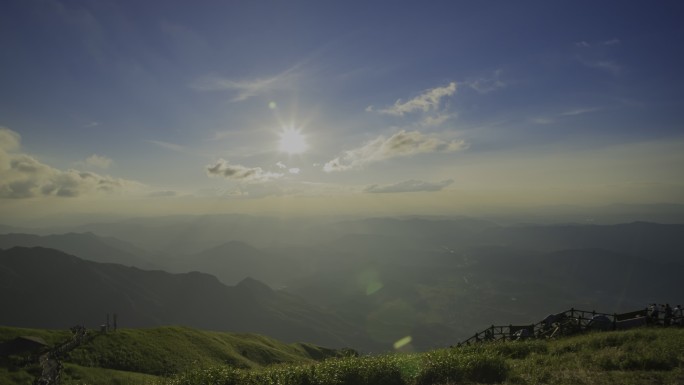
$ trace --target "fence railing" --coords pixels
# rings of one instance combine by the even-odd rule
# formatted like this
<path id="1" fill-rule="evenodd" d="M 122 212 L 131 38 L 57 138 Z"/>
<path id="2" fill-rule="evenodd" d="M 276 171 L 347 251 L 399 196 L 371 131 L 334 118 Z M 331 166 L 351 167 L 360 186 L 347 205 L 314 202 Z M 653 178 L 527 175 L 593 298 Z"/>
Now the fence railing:
<path id="1" fill-rule="evenodd" d="M 491 341 L 507 341 L 531 338 L 551 338 L 563 335 L 569 335 L 592 330 L 621 330 L 640 326 L 671 325 L 684 326 L 684 317 L 676 316 L 665 318 L 661 316 L 657 318 L 649 317 L 648 308 L 625 313 L 613 314 L 582 310 L 572 308 L 559 313 L 549 315 L 541 321 L 532 324 L 492 326 L 475 334 L 471 337 L 459 343 L 459 345 Z"/>

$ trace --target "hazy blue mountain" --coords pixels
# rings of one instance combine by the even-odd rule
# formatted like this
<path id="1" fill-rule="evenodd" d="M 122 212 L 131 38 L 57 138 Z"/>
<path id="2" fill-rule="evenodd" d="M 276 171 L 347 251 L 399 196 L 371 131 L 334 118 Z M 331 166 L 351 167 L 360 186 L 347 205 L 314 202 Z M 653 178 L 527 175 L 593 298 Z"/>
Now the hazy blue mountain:
<path id="1" fill-rule="evenodd" d="M 684 224 L 659 224 L 643 222 L 632 222 L 634 223 L 611 225 L 564 225 L 542 226 L 538 225 L 526 226 L 492 227 L 484 230 L 472 239 L 472 243 L 481 244 L 499 245 L 513 248 L 546 251 L 556 251 L 570 249 L 581 249 L 598 248 L 650 259 L 674 262 L 681 261 L 681 257 L 684 253 Z"/>
<path id="2" fill-rule="evenodd" d="M 171 265 L 174 271 L 188 271 L 195 270 L 210 273 L 226 284 L 234 284 L 248 277 L 254 278 L 272 285 L 279 285 L 283 280 L 297 275 L 301 265 L 298 260 L 260 250 L 246 243 L 237 241 L 231 241 L 187 257 L 179 258 Z"/>
<path id="3" fill-rule="evenodd" d="M 122 241 L 111 238 L 101 238 L 92 233 L 72 233 L 47 235 L 43 236 L 30 234 L 17 234 L 13 233 L 0 235 L 0 249 L 8 249 L 15 246 L 32 247 L 42 247 L 55 249 L 87 259 L 98 262 L 117 263 L 129 266 L 135 266 L 143 268 L 155 268 L 154 264 L 144 257 L 147 253 Z"/>
<path id="4" fill-rule="evenodd" d="M 369 349 L 373 346 L 361 332 L 338 318 L 289 294 L 274 291 L 253 279 L 247 279 L 232 287 L 222 284 L 213 276 L 201 273 L 172 274 L 161 271 L 148 271 L 116 264 L 105 264 L 88 261 L 51 249 L 18 247 L 0 252 L 0 306 L 8 311 L 0 312 L 0 324 L 16 326 L 48 328 L 64 328 L 80 323 L 92 328 L 104 322 L 105 313 L 118 313 L 120 327 L 142 327 L 177 324 L 212 330 L 261 333 L 287 341 L 304 341 L 329 346 L 356 346 Z"/>
<path id="5" fill-rule="evenodd" d="M 233 214 L 221 215 L 187 216 L 174 216 L 154 218 L 135 218 L 117 222 L 88 224 L 78 227 L 76 231 L 90 231 L 102 236 L 114 237 L 137 245 L 145 249 L 164 253 L 168 255 L 194 254 L 230 241 L 240 241 L 259 246 L 266 246 L 274 242 L 294 243 L 309 242 L 317 238 L 311 235 L 308 230 L 317 227 L 312 223 L 318 223 L 322 220 L 296 219 L 285 219 Z"/>

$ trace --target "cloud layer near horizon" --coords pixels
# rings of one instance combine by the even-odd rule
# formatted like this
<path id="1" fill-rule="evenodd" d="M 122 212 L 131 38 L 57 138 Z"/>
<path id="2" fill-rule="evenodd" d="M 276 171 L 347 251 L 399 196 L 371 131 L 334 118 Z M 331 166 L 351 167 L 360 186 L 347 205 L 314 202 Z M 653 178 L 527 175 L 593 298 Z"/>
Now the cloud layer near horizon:
<path id="1" fill-rule="evenodd" d="M 428 182 L 417 180 L 410 180 L 388 185 L 371 185 L 364 189 L 364 192 L 371 193 L 392 193 L 415 192 L 430 192 L 439 191 L 451 185 L 454 181 L 453 178 L 439 182 Z"/>
<path id="2" fill-rule="evenodd" d="M 284 176 L 284 174 L 265 171 L 260 167 L 254 167 L 252 168 L 237 164 L 235 165 L 229 164 L 229 162 L 223 159 L 219 159 L 216 164 L 206 166 L 207 175 L 211 177 L 222 177 L 231 180 L 242 182 L 254 183 L 265 182 L 271 180 L 280 178 Z"/>
<path id="3" fill-rule="evenodd" d="M 0 127 L 0 198 L 28 198 L 42 196 L 77 197 L 77 196 L 95 193 L 110 193 L 121 192 L 129 188 L 140 185 L 139 183 L 83 171 L 70 169 L 66 171 L 59 170 L 41 162 L 29 155 L 19 152 L 21 142 L 21 138 L 19 134 L 7 128 Z"/>

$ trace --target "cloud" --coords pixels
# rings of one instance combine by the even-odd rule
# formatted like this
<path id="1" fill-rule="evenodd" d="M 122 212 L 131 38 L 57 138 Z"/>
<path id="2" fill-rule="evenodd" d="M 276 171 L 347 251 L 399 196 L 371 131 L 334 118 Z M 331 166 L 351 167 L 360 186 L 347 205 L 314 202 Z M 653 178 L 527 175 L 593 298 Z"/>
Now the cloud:
<path id="1" fill-rule="evenodd" d="M 591 43 L 584 41 L 576 42 L 575 45 L 577 47 L 584 48 L 588 48 L 598 46 L 609 46 L 621 44 L 621 40 L 616 38 L 611 39 L 598 42 L 592 43 Z"/>
<path id="2" fill-rule="evenodd" d="M 259 167 L 250 168 L 240 165 L 232 165 L 223 159 L 219 159 L 216 164 L 206 166 L 206 171 L 209 177 L 223 177 L 227 179 L 243 182 L 254 183 L 264 182 L 275 179 L 281 178 L 285 174 L 268 172 Z"/>
<path id="3" fill-rule="evenodd" d="M 21 139 L 19 134 L 13 131 L 3 127 L 0 127 L 0 151 L 4 152 L 7 151 L 12 151 L 19 148 Z"/>
<path id="4" fill-rule="evenodd" d="M 19 152 L 20 144 L 20 135 L 9 129 L 0 127 L 0 198 L 27 198 L 45 196 L 74 197 L 82 195 L 97 193 L 115 193 L 141 186 L 140 183 L 84 171 L 72 170 L 62 171 L 41 162 L 29 155 Z"/>
<path id="5" fill-rule="evenodd" d="M 108 157 L 94 154 L 89 157 L 85 159 L 85 161 L 79 163 L 90 167 L 94 167 L 98 168 L 105 169 L 109 168 L 113 160 Z"/>
<path id="6" fill-rule="evenodd" d="M 613 61 L 607 60 L 603 60 L 605 61 L 585 62 L 585 66 L 586 65 L 590 67 L 600 69 L 611 73 L 614 75 L 619 75 L 622 71 L 622 66 Z"/>
<path id="7" fill-rule="evenodd" d="M 395 184 L 380 186 L 382 185 L 372 185 L 367 187 L 363 192 L 372 193 L 390 193 L 413 192 L 430 192 L 439 191 L 452 184 L 455 180 L 449 179 L 443 181 L 434 183 L 416 180 L 411 180 L 400 182 Z"/>
<path id="8" fill-rule="evenodd" d="M 494 72 L 492 77 L 482 77 L 475 79 L 470 79 L 464 82 L 465 84 L 474 90 L 481 94 L 484 94 L 506 87 L 507 84 L 500 79 L 502 71 L 503 70 L 499 69 Z"/>
<path id="9" fill-rule="evenodd" d="M 444 113 L 438 113 L 434 115 L 429 115 L 424 118 L 420 123 L 421 126 L 426 127 L 438 126 L 442 124 L 449 119 L 456 116 L 456 114 Z"/>
<path id="10" fill-rule="evenodd" d="M 384 160 L 396 157 L 416 155 L 421 153 L 442 152 L 451 152 L 463 149 L 467 147 L 464 141 L 446 141 L 435 136 L 423 134 L 417 131 L 407 132 L 402 130 L 388 138 L 381 136 L 369 142 L 358 148 L 346 151 L 343 155 L 328 162 L 323 166 L 324 171 L 328 172 L 337 171 L 345 171 L 362 167 L 367 164 Z"/>
<path id="11" fill-rule="evenodd" d="M 147 194 L 148 197 L 160 197 L 158 198 L 165 197 L 174 197 L 178 195 L 179 194 L 175 191 L 169 190 L 166 190 L 162 191 L 154 191 Z"/>
<path id="12" fill-rule="evenodd" d="M 579 108 L 577 109 L 569 110 L 559 114 L 559 116 L 573 116 L 580 115 L 597 111 L 601 110 L 601 108 Z"/>
<path id="13" fill-rule="evenodd" d="M 541 116 L 530 119 L 533 123 L 541 125 L 551 124 L 556 122 L 559 118 L 563 118 L 577 116 L 594 112 L 599 111 L 603 109 L 602 107 L 586 107 L 584 108 L 580 108 L 570 109 L 552 116 Z"/>
<path id="14" fill-rule="evenodd" d="M 424 113 L 439 110 L 442 104 L 442 100 L 447 97 L 454 95 L 457 87 L 455 82 L 451 82 L 446 86 L 433 88 L 425 91 L 421 94 L 414 98 L 405 102 L 400 99 L 395 102 L 392 106 L 382 109 L 377 110 L 378 113 L 400 116 L 410 113 L 417 112 L 422 112 Z M 365 111 L 376 111 L 373 106 L 368 106 Z"/>
<path id="15" fill-rule="evenodd" d="M 555 120 L 551 118 L 547 117 L 535 117 L 537 118 L 532 118 L 531 121 L 536 124 L 543 125 L 551 124 L 555 122 Z"/>
<path id="16" fill-rule="evenodd" d="M 287 169 L 290 174 L 298 174 L 302 171 L 300 170 L 302 169 L 294 167 L 290 168 L 286 165 L 280 161 L 276 163 L 276 166 L 280 169 Z"/>
<path id="17" fill-rule="evenodd" d="M 230 99 L 233 102 L 243 101 L 258 95 L 274 91 L 275 90 L 289 88 L 292 84 L 296 77 L 293 68 L 275 76 L 267 78 L 260 78 L 248 80 L 234 80 L 219 76 L 213 75 L 202 77 L 191 84 L 191 88 L 200 91 L 212 92 L 221 91 L 233 91 L 236 95 Z"/>

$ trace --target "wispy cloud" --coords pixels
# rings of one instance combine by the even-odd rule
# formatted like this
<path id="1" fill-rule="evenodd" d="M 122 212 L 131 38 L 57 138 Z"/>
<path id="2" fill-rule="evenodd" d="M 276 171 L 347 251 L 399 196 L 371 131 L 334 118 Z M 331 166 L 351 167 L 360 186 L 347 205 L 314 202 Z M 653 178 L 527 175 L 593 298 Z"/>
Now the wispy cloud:
<path id="1" fill-rule="evenodd" d="M 328 162 L 323 166 L 324 171 L 328 172 L 349 170 L 359 168 L 371 163 L 380 161 L 396 157 L 409 156 L 422 153 L 439 152 L 451 152 L 460 150 L 467 147 L 464 141 L 447 141 L 432 135 L 423 134 L 418 131 L 412 131 L 408 132 L 402 130 L 388 138 L 381 136 L 369 142 L 358 148 L 346 151 L 343 155 Z"/>
<path id="2" fill-rule="evenodd" d="M 531 121 L 536 124 L 543 125 L 551 124 L 555 122 L 555 120 L 551 118 L 547 117 L 534 117 L 536 118 L 532 118 Z"/>
<path id="3" fill-rule="evenodd" d="M 616 38 L 591 42 L 584 41 L 576 42 L 574 47 L 578 47 L 577 53 L 578 55 L 577 60 L 584 65 L 591 68 L 597 69 L 611 73 L 613 75 L 619 75 L 624 71 L 623 66 L 613 59 L 611 57 L 611 52 L 613 52 L 616 46 L 620 45 L 622 43 L 620 39 Z"/>
<path id="4" fill-rule="evenodd" d="M 19 134 L 9 129 L 0 127 L 0 198 L 27 198 L 45 196 L 74 197 L 96 193 L 114 193 L 141 188 L 142 184 L 136 182 L 90 172 L 70 169 L 66 171 L 59 170 L 41 162 L 33 157 L 19 151 L 21 139 Z"/>
<path id="5" fill-rule="evenodd" d="M 501 80 L 502 69 L 497 69 L 491 77 L 482 77 L 473 79 L 469 79 L 464 82 L 466 85 L 479 93 L 484 94 L 506 87 L 507 84 Z"/>
<path id="6" fill-rule="evenodd" d="M 453 178 L 439 182 L 428 182 L 417 180 L 410 180 L 388 185 L 371 185 L 364 189 L 364 192 L 371 193 L 392 193 L 415 192 L 430 192 L 439 191 L 451 185 L 454 181 Z"/>
<path id="7" fill-rule="evenodd" d="M 418 112 L 427 112 L 439 110 L 442 105 L 443 99 L 455 94 L 457 86 L 455 82 L 451 82 L 446 86 L 429 89 L 414 98 L 407 101 L 398 100 L 391 106 L 377 110 L 372 106 L 367 106 L 366 111 L 376 111 L 383 114 L 402 116 L 409 113 Z"/>
<path id="8" fill-rule="evenodd" d="M 612 38 L 614 39 L 610 39 L 601 41 L 594 42 L 580 41 L 575 43 L 575 47 L 586 48 L 605 46 L 612 46 L 616 45 L 621 44 L 621 40 L 616 38 Z"/>
<path id="9" fill-rule="evenodd" d="M 598 111 L 602 108 L 593 107 L 595 108 L 580 108 L 569 110 L 559 114 L 559 116 L 573 116 L 580 115 L 597 111 Z"/>
<path id="10" fill-rule="evenodd" d="M 207 175 L 211 177 L 223 177 L 227 179 L 241 182 L 256 183 L 265 182 L 283 177 L 285 174 L 265 171 L 260 167 L 254 167 L 252 168 L 237 164 L 233 166 L 223 159 L 219 159 L 216 164 L 206 166 Z"/>
<path id="11" fill-rule="evenodd" d="M 82 126 L 84 128 L 93 128 L 101 125 L 101 123 L 96 121 L 92 121 L 88 123 L 87 123 Z"/>
<path id="12" fill-rule="evenodd" d="M 563 118 L 577 116 L 594 112 L 604 109 L 600 107 L 585 107 L 583 108 L 577 108 L 569 109 L 563 112 L 548 116 L 541 116 L 535 117 L 530 119 L 533 123 L 543 125 L 555 123 L 558 118 Z"/>
<path id="13" fill-rule="evenodd" d="M 246 100 L 255 96 L 281 89 L 286 89 L 292 87 L 294 82 L 298 76 L 296 71 L 299 67 L 299 64 L 277 75 L 263 78 L 245 79 L 236 80 L 217 75 L 210 75 L 202 77 L 193 82 L 190 87 L 199 91 L 232 91 L 235 95 L 229 100 L 232 102 L 237 102 Z"/>
<path id="14" fill-rule="evenodd" d="M 184 146 L 172 143 L 161 141 L 153 140 L 149 140 L 148 142 L 169 150 L 180 152 L 186 152 L 186 148 Z"/>
<path id="15" fill-rule="evenodd" d="M 599 60 L 601 61 L 584 62 L 584 64 L 590 67 L 595 68 L 609 72 L 614 75 L 619 75 L 623 70 L 622 66 L 614 61 L 608 60 Z"/>

